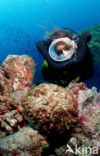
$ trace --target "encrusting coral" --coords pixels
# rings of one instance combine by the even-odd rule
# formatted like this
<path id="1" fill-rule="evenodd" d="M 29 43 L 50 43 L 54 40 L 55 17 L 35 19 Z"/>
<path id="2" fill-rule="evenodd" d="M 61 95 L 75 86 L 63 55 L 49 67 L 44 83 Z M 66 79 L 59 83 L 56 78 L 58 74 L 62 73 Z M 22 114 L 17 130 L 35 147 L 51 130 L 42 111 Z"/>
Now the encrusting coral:
<path id="1" fill-rule="evenodd" d="M 78 123 L 74 129 L 68 142 L 66 142 L 66 145 L 56 149 L 55 151 L 57 155 L 58 156 L 74 156 L 74 154 L 70 152 L 67 152 L 66 154 L 67 148 L 67 144 L 70 145 L 70 146 L 73 150 L 75 153 L 76 145 L 78 149 L 79 147 L 79 152 L 76 154 L 79 156 L 83 154 L 83 155 L 90 156 L 90 155 L 93 156 L 93 154 L 100 154 L 100 93 L 97 93 L 97 92 L 96 88 L 88 89 L 86 85 L 84 83 L 80 83 L 72 82 L 74 83 L 70 83 L 68 87 L 66 89 L 73 93 L 74 97 L 76 97 L 78 104 L 79 113 L 78 118 Z M 91 150 L 88 150 L 86 154 L 84 150 L 84 149 L 90 147 Z M 91 155 L 90 152 L 90 151 L 92 151 Z M 82 148 L 84 148 L 83 150 L 82 152 Z"/>
<path id="2" fill-rule="evenodd" d="M 69 87 L 66 87 L 67 90 L 71 92 L 77 101 L 78 103 L 78 114 L 82 114 L 81 113 L 85 108 L 87 109 L 89 106 L 93 106 L 92 105 L 93 100 L 97 94 L 97 89 L 94 87 L 92 87 L 92 89 L 87 88 L 86 84 L 82 82 L 78 83 L 77 83 L 74 81 L 72 82 L 67 86 Z"/>
<path id="3" fill-rule="evenodd" d="M 88 108 L 83 110 L 79 116 L 79 121 L 77 126 L 74 131 L 74 134 L 73 132 L 71 139 L 70 137 L 69 143 L 73 148 L 74 150 L 76 145 L 79 147 L 80 147 L 80 152 L 82 152 L 82 148 L 85 147 L 89 147 L 93 150 L 91 151 L 90 149 L 87 153 L 88 156 L 92 155 L 93 156 L 95 154 L 99 155 L 100 153 L 100 93 L 94 98 L 92 106 L 88 107 Z M 80 155 L 79 153 L 76 155 Z M 83 154 L 85 154 L 84 152 Z M 96 102 L 97 101 L 99 102 Z M 90 153 L 91 152 L 93 153 Z"/>
<path id="4" fill-rule="evenodd" d="M 29 95 L 25 101 L 21 106 L 19 109 L 20 110 L 24 113 L 29 120 L 35 122 L 36 125 L 43 131 L 49 133 L 52 131 L 62 133 L 66 130 L 68 130 L 73 127 L 76 122 L 77 122 L 77 118 L 78 106 L 77 102 L 71 93 L 64 88 L 53 84 L 49 84 L 43 83 L 45 84 L 41 84 L 35 87 L 34 89 L 30 90 Z"/>
<path id="5" fill-rule="evenodd" d="M 4 93 L 7 97 L 8 96 L 10 102 L 11 102 L 10 100 L 13 100 L 13 102 L 18 103 L 22 102 L 22 101 L 25 97 L 29 91 L 30 90 L 30 86 L 32 85 L 34 77 L 35 65 L 34 61 L 29 57 L 26 55 L 19 56 L 15 55 L 9 55 L 3 63 L 2 62 L 1 68 L 4 74 L 3 80 L 5 77 L 6 79 L 4 80 L 5 84 L 4 86 L 3 84 L 3 95 Z M 9 98 L 11 95 L 11 99 Z"/>
<path id="6" fill-rule="evenodd" d="M 20 129 L 23 124 L 21 123 L 24 123 L 24 120 L 22 115 L 16 110 L 12 110 L 11 112 L 6 113 L 0 117 L 0 122 L 1 128 L 0 133 L 0 137 L 4 137 L 5 135 L 13 132 L 19 129 Z"/>
<path id="7" fill-rule="evenodd" d="M 45 138 L 38 134 L 39 133 L 31 128 L 27 127 L 27 123 L 24 117 L 19 110 L 18 105 L 21 105 L 28 94 L 32 84 L 33 84 L 35 65 L 34 61 L 28 56 L 24 55 L 20 56 L 15 55 L 11 55 L 6 58 L 6 59 L 1 66 L 0 71 L 0 122 L 0 155 L 3 156 L 31 156 L 40 156 L 42 149 L 48 146 L 47 142 L 46 142 Z"/>
<path id="8" fill-rule="evenodd" d="M 9 55 L 6 59 L 2 64 L 0 68 L 0 137 L 2 137 L 19 129 L 20 129 L 20 127 L 24 126 L 25 123 L 23 115 L 19 112 L 17 105 L 23 102 L 24 98 L 27 96 L 31 86 L 33 82 L 35 68 L 35 64 L 33 60 L 29 57 L 25 55 L 20 56 L 16 55 Z"/>

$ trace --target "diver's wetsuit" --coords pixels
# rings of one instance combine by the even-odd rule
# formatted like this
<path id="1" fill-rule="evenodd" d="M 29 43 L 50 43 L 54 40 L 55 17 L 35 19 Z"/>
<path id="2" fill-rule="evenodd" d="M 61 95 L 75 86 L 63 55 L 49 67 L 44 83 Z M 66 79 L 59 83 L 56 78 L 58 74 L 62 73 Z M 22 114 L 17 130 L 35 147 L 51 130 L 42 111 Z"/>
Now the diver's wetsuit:
<path id="1" fill-rule="evenodd" d="M 56 79 L 54 80 L 62 79 L 66 79 L 66 76 L 69 77 L 70 81 L 80 75 L 81 79 L 81 80 L 85 80 L 87 78 L 92 76 L 93 74 L 93 69 L 91 55 L 88 48 L 87 43 L 91 39 L 91 35 L 87 32 L 83 32 L 81 36 L 79 36 L 76 38 L 77 46 L 76 51 L 76 55 L 74 56 L 69 60 L 68 60 L 61 62 L 54 61 L 50 56 L 48 50 L 51 43 L 50 41 L 40 41 L 37 43 L 37 47 L 40 52 L 49 65 L 49 69 L 47 70 L 50 70 L 48 75 L 51 79 Z M 62 73 L 62 71 L 67 71 L 67 75 Z M 52 74 L 51 77 L 50 76 L 50 74 Z M 57 73 L 59 74 L 54 74 Z"/>

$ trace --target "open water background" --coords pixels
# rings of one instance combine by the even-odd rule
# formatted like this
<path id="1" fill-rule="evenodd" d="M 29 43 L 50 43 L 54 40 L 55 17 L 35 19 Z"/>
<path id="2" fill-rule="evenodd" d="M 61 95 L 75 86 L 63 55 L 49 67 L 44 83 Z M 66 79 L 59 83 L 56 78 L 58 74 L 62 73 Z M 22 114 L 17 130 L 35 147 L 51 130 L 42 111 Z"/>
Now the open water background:
<path id="1" fill-rule="evenodd" d="M 36 64 L 35 82 L 41 81 L 42 78 L 39 71 L 41 65 L 43 61 L 43 58 L 39 53 L 36 48 L 36 42 L 43 39 L 44 35 L 46 32 L 51 30 L 55 27 L 65 28 L 69 28 L 77 31 L 82 29 L 86 27 L 89 27 L 100 22 L 100 0 L 0 0 L 0 62 L 1 62 L 5 59 L 7 55 L 12 54 L 27 54 L 29 55 L 35 60 Z M 94 65 L 95 73 L 94 77 L 93 78 L 86 81 L 89 87 L 93 86 L 93 85 L 100 89 L 100 65 Z"/>

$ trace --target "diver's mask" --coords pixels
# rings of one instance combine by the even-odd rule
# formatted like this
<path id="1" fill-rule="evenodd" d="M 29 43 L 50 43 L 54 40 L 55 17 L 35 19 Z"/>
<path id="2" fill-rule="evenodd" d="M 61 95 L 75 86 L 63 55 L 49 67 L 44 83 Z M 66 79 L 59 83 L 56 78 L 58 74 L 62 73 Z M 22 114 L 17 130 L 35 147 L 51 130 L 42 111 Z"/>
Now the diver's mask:
<path id="1" fill-rule="evenodd" d="M 69 59 L 71 59 L 71 58 L 75 52 L 75 41 L 70 39 L 66 37 L 64 38 L 55 39 L 51 44 L 49 48 L 49 54 L 51 58 L 55 61 L 60 62 L 65 61 Z"/>

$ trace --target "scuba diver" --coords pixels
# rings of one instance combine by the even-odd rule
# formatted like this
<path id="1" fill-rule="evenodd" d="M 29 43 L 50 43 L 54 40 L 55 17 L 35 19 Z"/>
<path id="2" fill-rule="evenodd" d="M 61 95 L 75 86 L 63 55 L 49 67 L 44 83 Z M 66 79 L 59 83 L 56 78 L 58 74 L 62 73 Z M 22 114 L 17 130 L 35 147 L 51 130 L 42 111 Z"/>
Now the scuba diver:
<path id="1" fill-rule="evenodd" d="M 71 30 L 67 29 L 63 28 L 65 29 L 60 29 L 55 31 L 49 35 L 48 39 L 44 41 L 41 41 L 37 42 L 37 48 L 39 51 L 43 56 L 45 60 L 42 65 L 40 71 L 45 81 L 47 81 L 59 84 L 64 86 L 74 79 L 74 80 L 79 81 L 83 81 L 89 78 L 93 75 L 93 64 L 92 57 L 88 48 L 87 43 L 91 40 L 91 36 L 89 32 L 84 32 L 80 35 Z"/>

